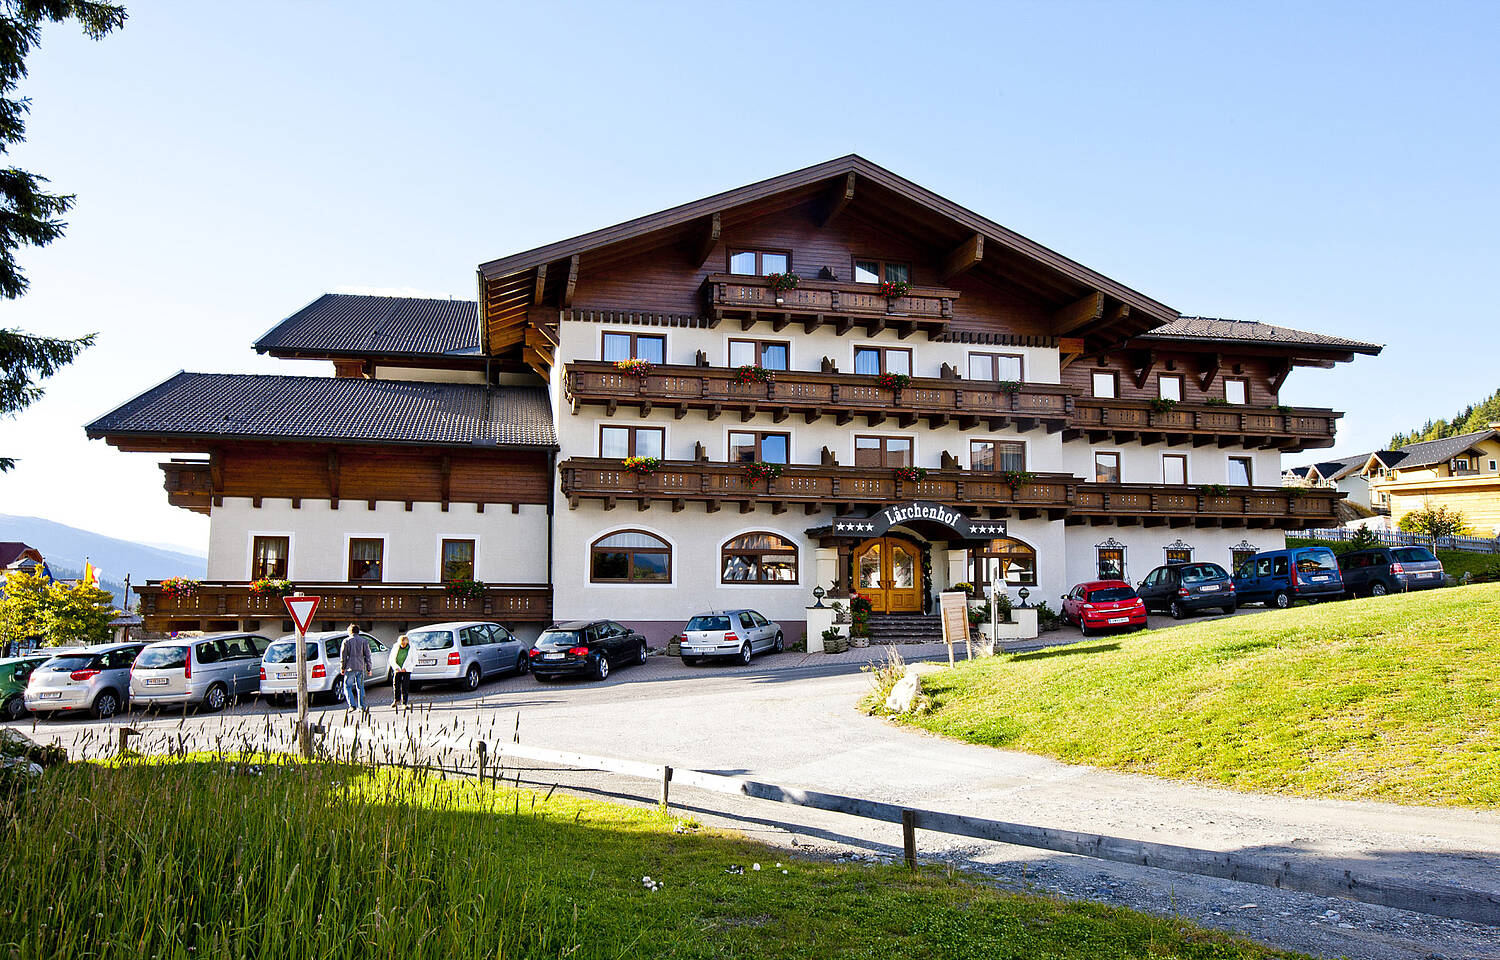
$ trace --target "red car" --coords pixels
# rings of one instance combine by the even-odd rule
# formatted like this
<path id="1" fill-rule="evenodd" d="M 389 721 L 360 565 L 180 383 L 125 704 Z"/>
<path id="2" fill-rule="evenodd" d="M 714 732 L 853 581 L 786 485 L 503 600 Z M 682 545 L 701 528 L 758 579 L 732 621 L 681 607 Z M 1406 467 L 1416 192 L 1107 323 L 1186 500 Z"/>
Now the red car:
<path id="1" fill-rule="evenodd" d="M 1127 629 L 1144 628 L 1147 624 L 1147 611 L 1142 600 L 1128 583 L 1118 580 L 1103 580 L 1078 584 L 1062 601 L 1062 618 L 1078 625 L 1082 635 L 1087 636 L 1093 631 L 1116 628 Z"/>

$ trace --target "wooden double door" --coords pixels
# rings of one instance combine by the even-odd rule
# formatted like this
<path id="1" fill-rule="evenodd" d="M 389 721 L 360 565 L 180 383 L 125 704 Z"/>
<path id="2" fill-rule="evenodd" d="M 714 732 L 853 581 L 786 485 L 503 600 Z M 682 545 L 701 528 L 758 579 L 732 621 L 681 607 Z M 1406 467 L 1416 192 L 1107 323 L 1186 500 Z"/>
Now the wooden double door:
<path id="1" fill-rule="evenodd" d="M 922 611 L 920 548 L 905 540 L 886 537 L 866 541 L 855 549 L 852 556 L 854 586 L 860 594 L 871 597 L 874 613 L 918 612 Z"/>

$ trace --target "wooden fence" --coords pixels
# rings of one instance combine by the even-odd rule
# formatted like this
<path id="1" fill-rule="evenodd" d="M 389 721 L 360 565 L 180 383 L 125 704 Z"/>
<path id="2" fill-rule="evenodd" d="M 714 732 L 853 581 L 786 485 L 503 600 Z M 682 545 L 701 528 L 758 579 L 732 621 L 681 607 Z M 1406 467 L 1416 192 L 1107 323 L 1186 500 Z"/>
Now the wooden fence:
<path id="1" fill-rule="evenodd" d="M 1491 539 L 1461 536 L 1449 536 L 1435 537 L 1398 531 L 1370 530 L 1381 546 L 1422 546 L 1434 550 L 1439 549 L 1493 554 L 1500 553 L 1500 539 Z M 1351 541 L 1356 533 L 1351 529 L 1340 527 L 1308 529 L 1297 535 L 1315 538 L 1343 542 Z"/>

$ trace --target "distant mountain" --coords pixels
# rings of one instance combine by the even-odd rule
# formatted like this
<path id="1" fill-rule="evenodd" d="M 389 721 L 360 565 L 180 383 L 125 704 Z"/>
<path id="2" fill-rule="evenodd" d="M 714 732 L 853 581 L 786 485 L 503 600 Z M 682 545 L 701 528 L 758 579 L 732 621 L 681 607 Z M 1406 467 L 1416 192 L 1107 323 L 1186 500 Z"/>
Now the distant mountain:
<path id="1" fill-rule="evenodd" d="M 160 547 L 140 544 L 103 535 L 38 518 L 0 514 L 0 541 L 22 541 L 40 550 L 55 576 L 61 579 L 75 579 L 81 576 L 86 559 L 100 570 L 101 586 L 115 595 L 117 605 L 123 601 L 123 582 L 127 574 L 134 583 L 177 576 L 203 578 L 206 571 L 206 557 Z"/>

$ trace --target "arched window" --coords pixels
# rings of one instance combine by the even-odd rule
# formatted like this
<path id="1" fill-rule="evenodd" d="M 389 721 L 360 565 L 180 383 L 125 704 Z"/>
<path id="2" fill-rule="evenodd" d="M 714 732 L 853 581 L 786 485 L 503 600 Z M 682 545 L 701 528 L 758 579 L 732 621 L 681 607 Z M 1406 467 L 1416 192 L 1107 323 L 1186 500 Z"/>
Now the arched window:
<path id="1" fill-rule="evenodd" d="M 742 583 L 797 583 L 797 548 L 792 541 L 778 534 L 766 532 L 756 532 L 742 535 L 727 542 L 722 549 L 722 582 L 727 584 Z"/>
<path id="2" fill-rule="evenodd" d="M 1036 572 L 1036 554 L 1033 548 L 1021 541 L 1013 538 L 998 538 L 990 541 L 979 548 L 971 550 L 972 584 L 980 590 L 992 581 L 1007 586 L 1033 586 L 1037 585 Z"/>
<path id="3" fill-rule="evenodd" d="M 591 549 L 590 581 L 600 583 L 651 583 L 662 584 L 671 582 L 671 546 L 657 536 L 643 531 L 628 530 L 609 534 L 594 542 Z"/>

